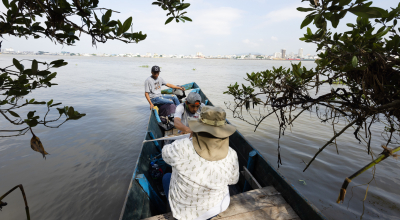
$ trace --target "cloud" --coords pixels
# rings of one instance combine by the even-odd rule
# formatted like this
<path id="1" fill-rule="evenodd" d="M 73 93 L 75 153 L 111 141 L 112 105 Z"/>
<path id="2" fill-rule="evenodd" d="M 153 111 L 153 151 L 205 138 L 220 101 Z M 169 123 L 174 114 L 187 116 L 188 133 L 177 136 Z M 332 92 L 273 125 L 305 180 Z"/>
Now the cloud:
<path id="1" fill-rule="evenodd" d="M 196 48 L 204 48 L 204 45 L 195 45 Z"/>
<path id="2" fill-rule="evenodd" d="M 244 43 L 248 45 L 253 47 L 258 46 L 259 46 L 259 44 L 251 41 L 248 39 L 246 39 L 242 41 Z"/>
<path id="3" fill-rule="evenodd" d="M 277 37 L 273 36 L 272 35 L 271 40 L 277 41 L 279 39 Z"/>
<path id="4" fill-rule="evenodd" d="M 302 19 L 305 17 L 305 13 L 303 12 L 298 12 L 296 8 L 301 6 L 290 6 L 288 7 L 282 8 L 278 10 L 272 11 L 267 14 L 262 18 L 266 19 L 265 25 L 266 24 L 270 24 L 277 23 L 285 21 L 298 19 Z M 305 5 L 300 5 L 303 6 Z"/>
<path id="5" fill-rule="evenodd" d="M 232 29 L 237 22 L 236 21 L 242 17 L 243 11 L 241 10 L 229 7 L 219 7 L 219 8 L 203 10 L 197 11 L 193 13 L 193 25 L 199 26 L 203 31 L 203 33 L 213 35 L 227 35 L 231 34 Z"/>

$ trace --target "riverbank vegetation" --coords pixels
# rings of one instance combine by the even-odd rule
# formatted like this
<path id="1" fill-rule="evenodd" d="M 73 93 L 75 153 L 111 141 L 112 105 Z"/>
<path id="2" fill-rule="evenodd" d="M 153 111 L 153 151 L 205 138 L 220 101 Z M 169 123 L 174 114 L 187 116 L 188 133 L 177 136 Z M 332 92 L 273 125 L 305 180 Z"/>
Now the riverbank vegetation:
<path id="1" fill-rule="evenodd" d="M 390 148 L 399 146 L 400 128 L 400 62 L 399 55 L 400 39 L 397 21 L 400 17 L 400 3 L 387 10 L 376 7 L 370 2 L 363 0 L 309 0 L 309 7 L 300 7 L 296 10 L 308 13 L 302 23 L 300 28 L 308 28 L 301 41 L 317 44 L 318 56 L 322 59 L 314 61 L 318 67 L 309 69 L 300 64 L 292 64 L 292 68 L 275 67 L 271 70 L 248 73 L 246 79 L 250 85 L 231 84 L 225 93 L 231 95 L 234 99 L 234 103 L 226 103 L 227 107 L 233 112 L 233 116 L 247 122 L 257 129 L 268 116 L 276 117 L 279 125 L 279 139 L 288 127 L 293 126 L 297 118 L 305 112 L 315 112 L 320 121 L 331 125 L 333 130 L 332 138 L 325 142 L 306 165 L 304 171 L 308 169 L 317 156 L 330 144 L 336 144 L 336 139 L 351 127 L 355 128 L 354 137 L 358 141 L 365 140 L 367 147 L 367 153 L 371 155 L 371 139 L 373 135 L 370 129 L 372 124 L 381 123 L 385 124 L 382 134 L 386 158 L 394 155 Z M 351 30 L 342 33 L 336 33 L 332 31 L 340 24 L 342 19 L 349 14 L 357 15 L 355 22 L 346 24 Z M 251 108 L 260 107 L 266 110 L 253 114 Z M 320 88 L 326 86 L 331 88 L 329 92 L 321 94 Z M 282 163 L 280 153 L 280 147 L 278 142 L 278 168 Z M 339 130 L 335 126 L 340 122 L 348 124 Z M 308 26 L 312 24 L 318 29 L 314 33 Z M 337 83 L 345 85 L 338 87 L 329 87 Z"/>

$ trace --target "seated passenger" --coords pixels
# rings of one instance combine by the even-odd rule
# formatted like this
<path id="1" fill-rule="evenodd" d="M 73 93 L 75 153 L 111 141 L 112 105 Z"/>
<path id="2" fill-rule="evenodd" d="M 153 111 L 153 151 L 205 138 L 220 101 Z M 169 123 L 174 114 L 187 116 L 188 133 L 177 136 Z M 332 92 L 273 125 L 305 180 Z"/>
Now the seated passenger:
<path id="1" fill-rule="evenodd" d="M 156 105 L 171 104 L 175 104 L 177 107 L 180 103 L 178 99 L 175 95 L 171 95 L 161 94 L 161 86 L 165 85 L 171 88 L 185 90 L 183 87 L 179 87 L 168 83 L 163 79 L 159 77 L 160 71 L 160 67 L 156 66 L 153 66 L 151 70 L 152 75 L 145 80 L 145 96 L 150 105 L 150 110 L 152 110 L 155 104 Z"/>
<path id="2" fill-rule="evenodd" d="M 200 119 L 190 119 L 188 123 L 190 128 L 193 132 L 193 137 L 191 141 L 189 138 L 178 140 L 171 144 L 164 146 L 162 150 L 162 156 L 165 162 L 172 166 L 172 173 L 165 174 L 163 178 L 163 187 L 169 203 L 174 218 L 188 220 L 205 220 L 213 217 L 224 211 L 228 208 L 230 202 L 230 198 L 228 185 L 232 185 L 237 183 L 239 179 L 239 164 L 236 151 L 229 147 L 229 136 L 233 134 L 237 129 L 233 126 L 226 123 L 226 113 L 222 108 L 218 107 L 204 106 L 201 111 L 200 115 Z"/>
<path id="3" fill-rule="evenodd" d="M 181 104 L 176 108 L 174 116 L 174 122 L 175 128 L 177 128 L 181 134 L 185 134 L 190 133 L 192 132 L 188 125 L 188 118 L 198 118 L 201 110 L 203 106 L 205 106 L 201 101 L 201 97 L 198 93 L 192 92 L 187 96 L 187 97 L 185 102 Z"/>

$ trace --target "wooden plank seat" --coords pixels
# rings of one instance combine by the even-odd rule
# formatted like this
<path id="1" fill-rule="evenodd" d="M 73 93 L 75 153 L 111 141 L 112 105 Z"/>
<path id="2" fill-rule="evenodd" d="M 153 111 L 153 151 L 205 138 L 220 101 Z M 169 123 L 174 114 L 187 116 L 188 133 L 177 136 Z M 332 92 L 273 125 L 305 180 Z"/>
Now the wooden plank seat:
<path id="1" fill-rule="evenodd" d="M 300 219 L 296 213 L 275 188 L 270 186 L 259 189 L 253 190 L 232 196 L 230 204 L 227 210 L 221 213 L 217 216 L 212 219 L 217 220 L 221 219 L 226 220 L 236 220 L 244 219 L 253 220 L 259 219 L 278 220 L 296 220 Z M 154 216 L 146 219 L 147 220 L 173 220 L 172 213 L 166 213 L 166 214 Z"/>

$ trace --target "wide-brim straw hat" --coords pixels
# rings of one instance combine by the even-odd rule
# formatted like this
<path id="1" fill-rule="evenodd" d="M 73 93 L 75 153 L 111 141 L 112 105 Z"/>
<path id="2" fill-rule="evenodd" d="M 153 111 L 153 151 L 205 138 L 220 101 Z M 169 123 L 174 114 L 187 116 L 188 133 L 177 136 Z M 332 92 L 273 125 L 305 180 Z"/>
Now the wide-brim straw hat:
<path id="1" fill-rule="evenodd" d="M 230 136 L 237 130 L 233 125 L 227 124 L 226 117 L 226 112 L 221 107 L 203 106 L 201 110 L 199 119 L 192 118 L 188 120 L 189 128 L 194 132 L 205 132 L 209 133 L 214 136 L 220 138 L 225 138 Z"/>

